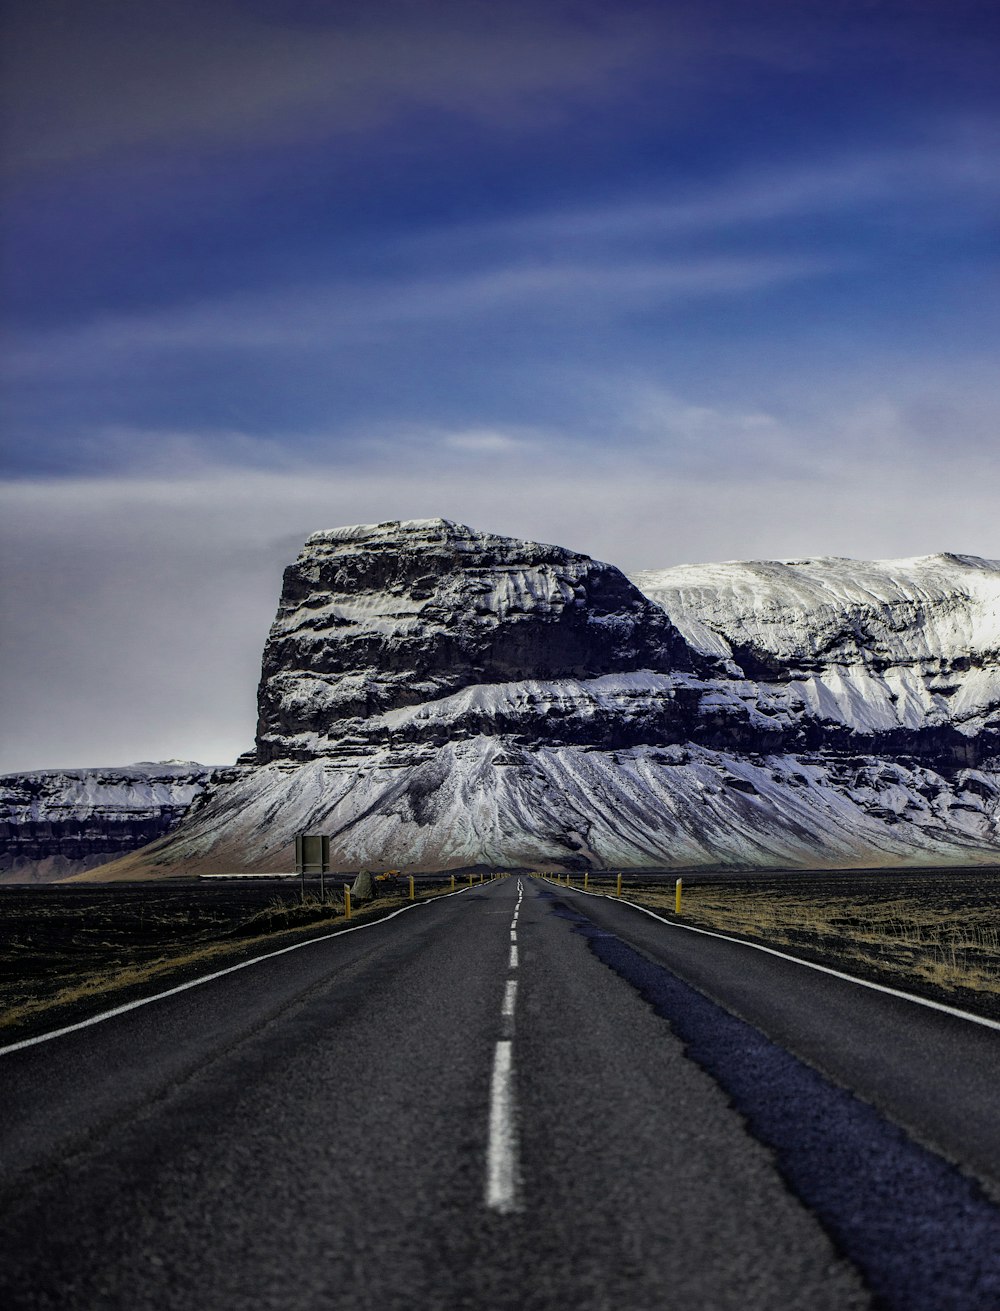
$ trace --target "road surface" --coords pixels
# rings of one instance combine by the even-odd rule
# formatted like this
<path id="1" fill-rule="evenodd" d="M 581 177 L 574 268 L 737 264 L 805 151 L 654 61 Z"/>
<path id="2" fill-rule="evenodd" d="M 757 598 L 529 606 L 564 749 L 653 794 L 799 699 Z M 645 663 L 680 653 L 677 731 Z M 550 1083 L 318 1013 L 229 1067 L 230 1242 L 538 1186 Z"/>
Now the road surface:
<path id="1" fill-rule="evenodd" d="M 1000 1033 L 740 946 L 670 928 L 626 906 L 531 879 L 506 878 L 416 907 L 389 921 L 309 944 L 91 1026 L 1 1055 L 0 1214 L 4 1236 L 0 1300 L 6 1308 L 239 1311 L 243 1308 L 644 1308 L 975 1311 L 1000 1305 L 1000 1147 L 995 1118 Z"/>

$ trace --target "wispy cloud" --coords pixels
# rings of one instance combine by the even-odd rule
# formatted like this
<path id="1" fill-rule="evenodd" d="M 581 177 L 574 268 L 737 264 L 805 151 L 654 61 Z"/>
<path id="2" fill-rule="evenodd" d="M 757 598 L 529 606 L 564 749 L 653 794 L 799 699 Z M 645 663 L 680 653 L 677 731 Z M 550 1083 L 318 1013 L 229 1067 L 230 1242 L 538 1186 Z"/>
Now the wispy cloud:
<path id="1" fill-rule="evenodd" d="M 138 23 L 127 0 L 92 0 L 84 7 L 55 0 L 33 0 L 30 5 L 14 5 L 8 23 L 8 95 L 18 111 L 9 119 L 9 156 L 15 165 L 36 167 L 139 146 L 202 148 L 359 132 L 377 125 L 409 105 L 525 125 L 565 97 L 581 92 L 592 99 L 618 82 L 648 46 L 650 21 L 625 7 L 617 16 L 590 4 L 583 18 L 562 6 L 507 4 L 499 14 L 494 5 L 432 1 L 416 6 L 386 2 L 332 6 L 304 21 L 289 13 L 207 0 L 148 9 Z M 690 43 L 680 20 L 675 30 L 674 61 L 685 59 Z"/>
<path id="2" fill-rule="evenodd" d="M 495 430 L 483 429 L 472 429 L 443 434 L 441 444 L 447 449 L 476 455 L 515 454 L 528 454 L 532 448 L 531 444 L 526 438 Z"/>
<path id="3" fill-rule="evenodd" d="M 796 162 L 779 167 L 743 169 L 708 186 L 686 187 L 686 193 L 631 199 L 621 196 L 614 202 L 549 210 L 464 230 L 464 238 L 472 242 L 537 243 L 547 241 L 613 244 L 624 241 L 669 239 L 692 234 L 718 234 L 812 216 L 828 218 L 860 210 L 875 211 L 883 222 L 920 205 L 922 223 L 950 220 L 952 224 L 992 218 L 1000 191 L 1000 124 L 989 120 L 922 124 L 927 140 L 908 145 L 883 145 L 880 149 L 831 156 L 808 164 Z M 450 234 L 462 241 L 461 231 Z"/>
<path id="4" fill-rule="evenodd" d="M 786 75 L 820 72 L 856 56 L 859 39 L 868 53 L 889 52 L 895 69 L 954 61 L 971 75 L 991 70 L 990 53 L 977 39 L 974 22 L 963 36 L 962 12 L 979 0 L 951 0 L 948 39 L 942 42 L 932 6 L 904 6 L 904 19 L 863 6 L 803 6 L 788 0 L 736 4 L 718 0 L 676 0 L 652 5 L 640 0 L 554 0 L 542 6 L 529 0 L 423 0 L 419 5 L 390 0 L 303 7 L 265 3 L 236 5 L 229 0 L 175 0 L 137 12 L 133 0 L 13 0 L 5 7 L 7 160 L 13 168 L 34 170 L 135 150 L 211 151 L 305 139 L 321 140 L 369 132 L 415 108 L 530 132 L 582 102 L 628 101 L 638 83 L 655 84 L 658 110 L 683 119 L 693 105 L 764 70 Z"/>
<path id="5" fill-rule="evenodd" d="M 474 319 L 511 312 L 529 315 L 574 309 L 609 315 L 749 292 L 849 271 L 864 275 L 863 250 L 773 251 L 774 242 L 796 237 L 794 224 L 810 218 L 865 215 L 881 229 L 899 224 L 908 232 L 991 224 L 1000 194 L 999 125 L 984 122 L 952 126 L 941 141 L 839 157 L 752 174 L 742 171 L 678 197 L 622 196 L 599 205 L 573 206 L 399 235 L 395 252 L 403 268 L 389 277 L 334 277 L 320 283 L 253 287 L 239 293 L 159 306 L 151 311 L 104 313 L 71 329 L 13 339 L 6 361 L 12 376 L 59 368 L 112 367 L 140 354 L 159 351 L 300 349 L 371 339 L 417 324 Z"/>
<path id="6" fill-rule="evenodd" d="M 1000 186 L 994 23 L 979 0 L 804 4 L 799 0 L 343 0 L 169 0 L 10 0 L 4 7 L 6 156 L 14 173 L 5 227 L 11 283 L 5 426 L 16 483 L 0 485 L 6 693 L 17 714 L 4 723 L 8 767 L 189 754 L 224 760 L 249 743 L 259 654 L 284 565 L 310 530 L 348 521 L 443 514 L 487 529 L 560 542 L 631 567 L 743 556 L 918 554 L 945 548 L 997 556 L 996 215 Z"/>
<path id="7" fill-rule="evenodd" d="M 153 352 L 329 349 L 339 344 L 379 339 L 414 325 L 479 319 L 514 312 L 529 322 L 532 317 L 568 311 L 606 316 L 712 298 L 738 296 L 785 283 L 820 277 L 835 271 L 843 262 L 829 258 L 764 254 L 694 260 L 679 258 L 617 262 L 518 264 L 457 274 L 360 284 L 356 281 L 258 291 L 140 314 L 105 315 L 80 327 L 28 335 L 13 341 L 5 365 L 12 380 L 34 374 L 78 370 L 119 371 L 136 357 Z"/>

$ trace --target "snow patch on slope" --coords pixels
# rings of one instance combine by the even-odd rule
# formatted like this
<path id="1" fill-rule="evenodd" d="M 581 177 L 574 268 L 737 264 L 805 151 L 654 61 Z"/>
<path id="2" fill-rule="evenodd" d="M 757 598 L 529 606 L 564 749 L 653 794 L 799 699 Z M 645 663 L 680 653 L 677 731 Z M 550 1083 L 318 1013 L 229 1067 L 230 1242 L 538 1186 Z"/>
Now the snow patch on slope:
<path id="1" fill-rule="evenodd" d="M 0 776 L 0 821 L 17 822 L 31 821 L 44 822 L 87 819 L 98 812 L 106 817 L 116 814 L 145 817 L 161 813 L 165 807 L 185 809 L 205 787 L 213 770 L 196 762 L 172 761 L 168 762 L 140 762 L 128 766 L 34 771 Z"/>
<path id="2" fill-rule="evenodd" d="M 336 867 L 454 868 L 469 864 L 659 868 L 697 865 L 846 866 L 989 862 L 1000 857 L 1000 563 L 947 555 L 884 563 L 829 559 L 692 566 L 641 573 L 630 582 L 614 567 L 556 547 L 479 533 L 444 519 L 357 525 L 314 534 L 285 574 L 278 614 L 263 657 L 257 749 L 214 785 L 176 830 L 136 857 L 145 872 L 291 869 L 293 836 L 307 830 L 329 834 Z"/>
<path id="3" fill-rule="evenodd" d="M 291 868 L 293 836 L 307 827 L 330 834 L 334 867 L 350 870 L 369 865 L 438 870 L 480 863 L 497 865 L 656 868 L 698 865 L 803 867 L 994 862 L 1000 852 L 1000 789 L 996 775 L 969 770 L 947 779 L 932 769 L 863 758 L 840 763 L 815 755 L 747 758 L 688 746 L 599 751 L 576 747 L 526 749 L 485 736 L 400 755 L 388 749 L 359 761 L 320 759 L 296 766 L 272 764 L 244 770 L 168 839 L 171 863 L 181 858 L 191 870 Z"/>
<path id="4" fill-rule="evenodd" d="M 630 576 L 638 588 L 662 607 L 689 643 L 698 650 L 731 662 L 760 681 L 794 683 L 805 708 L 819 719 L 840 722 L 861 732 L 951 724 L 970 736 L 1000 721 L 1000 561 L 945 554 L 907 559 L 870 562 L 831 557 L 788 561 L 734 562 L 643 571 Z"/>

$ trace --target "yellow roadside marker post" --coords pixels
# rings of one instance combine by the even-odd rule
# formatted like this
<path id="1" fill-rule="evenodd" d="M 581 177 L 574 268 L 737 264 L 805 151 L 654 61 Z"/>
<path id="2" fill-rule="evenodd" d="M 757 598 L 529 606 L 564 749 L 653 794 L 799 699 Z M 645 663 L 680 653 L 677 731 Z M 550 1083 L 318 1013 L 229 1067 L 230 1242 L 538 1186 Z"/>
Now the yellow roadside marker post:
<path id="1" fill-rule="evenodd" d="M 344 884 L 345 919 L 350 920 L 351 916 L 351 896 L 350 885 Z"/>
<path id="2" fill-rule="evenodd" d="M 484 881 L 484 877 L 482 873 L 480 873 L 479 880 L 481 885 Z"/>
<path id="3" fill-rule="evenodd" d="M 622 876 L 620 872 L 617 876 L 616 895 L 621 898 L 622 892 Z"/>
<path id="4" fill-rule="evenodd" d="M 589 875 L 589 871 L 585 871 L 584 876 L 583 887 L 585 891 L 588 889 Z"/>
<path id="5" fill-rule="evenodd" d="M 414 878 L 411 874 L 409 877 L 409 898 L 411 901 L 415 899 Z"/>
<path id="6" fill-rule="evenodd" d="M 473 875 L 471 872 L 468 876 L 468 886 L 471 887 L 473 886 Z"/>
<path id="7" fill-rule="evenodd" d="M 682 878 L 677 878 L 675 885 L 675 913 L 680 916 L 681 913 L 682 901 Z"/>
<path id="8" fill-rule="evenodd" d="M 451 876 L 451 884 L 450 882 L 451 890 L 454 891 L 456 886 L 455 876 L 453 873 Z"/>

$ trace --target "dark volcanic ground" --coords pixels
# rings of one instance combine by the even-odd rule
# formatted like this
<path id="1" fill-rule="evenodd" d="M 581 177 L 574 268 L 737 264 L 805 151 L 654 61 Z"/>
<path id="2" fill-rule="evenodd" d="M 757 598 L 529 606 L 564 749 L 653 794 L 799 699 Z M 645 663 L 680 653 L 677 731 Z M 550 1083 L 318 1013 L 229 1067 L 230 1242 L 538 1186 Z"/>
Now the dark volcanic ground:
<path id="1" fill-rule="evenodd" d="M 0 1299 L 22 1311 L 256 1311 L 259 1307 L 526 1311 L 691 1308 L 738 1311 L 969 1311 L 998 1304 L 1000 1269 L 995 1242 L 1000 1142 L 994 1107 L 999 1048 L 995 1030 L 734 943 L 683 931 L 618 902 L 532 879 L 504 879 L 419 905 L 389 921 L 334 935 L 92 1025 L 0 1056 L 5 1083 L 0 1208 L 8 1243 L 0 1274 Z"/>
<path id="2" fill-rule="evenodd" d="M 0 886 L 0 1013 L 7 1013 L 35 998 L 48 998 L 92 975 L 109 975 L 191 953 L 206 945 L 227 941 L 232 946 L 225 963 L 258 954 L 284 942 L 287 935 L 246 930 L 247 921 L 278 902 L 297 907 L 301 898 L 298 880 L 199 880 L 136 883 Z M 904 870 L 685 872 L 684 920 L 773 944 L 803 957 L 995 1018 L 1000 1018 L 1000 951 L 984 963 L 995 975 L 993 991 L 936 985 L 917 976 L 909 949 L 886 945 L 862 955 L 845 955 L 845 946 L 886 902 L 907 904 L 909 913 L 930 922 L 999 921 L 1000 867 Z M 808 924 L 775 941 L 766 928 L 756 931 L 716 922 L 699 908 L 699 896 L 742 906 L 761 899 L 780 910 L 789 901 L 838 906 L 838 933 L 821 932 Z M 81 996 L 49 1013 L 38 1013 L 0 1031 L 7 1040 L 49 1029 L 168 986 L 162 971 L 155 979 L 128 983 L 112 992 Z M 660 913 L 672 918 L 672 891 L 677 870 L 654 877 L 647 871 L 623 875 L 623 896 L 650 903 Z M 199 959 L 170 972 L 170 983 L 209 972 L 223 961 Z M 597 870 L 589 876 L 592 890 L 614 889 L 615 874 Z M 328 893 L 339 896 L 345 876 L 329 876 Z M 436 884 L 442 876 L 418 876 L 417 888 Z M 334 925 L 330 920 L 318 921 L 313 933 L 329 932 Z M 581 886 L 582 876 L 573 875 L 573 886 Z M 315 879 L 308 891 L 319 892 Z"/>

